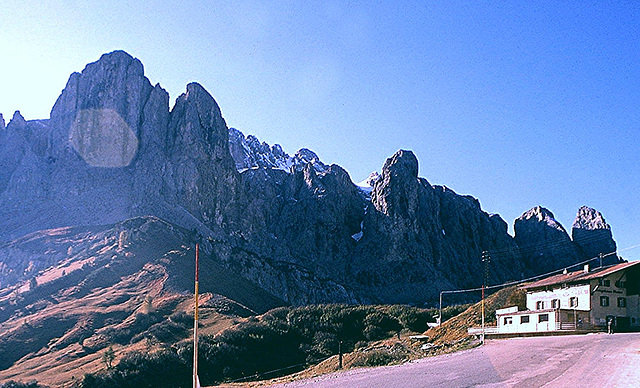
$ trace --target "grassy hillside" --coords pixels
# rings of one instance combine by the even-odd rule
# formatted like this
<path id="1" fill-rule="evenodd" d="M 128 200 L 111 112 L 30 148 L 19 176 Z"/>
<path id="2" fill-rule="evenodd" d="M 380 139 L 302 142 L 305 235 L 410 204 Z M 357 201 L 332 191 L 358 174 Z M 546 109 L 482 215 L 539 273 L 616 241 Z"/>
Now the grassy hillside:
<path id="1" fill-rule="evenodd" d="M 425 334 L 429 337 L 431 342 L 436 345 L 443 345 L 448 344 L 468 338 L 467 329 L 471 327 L 480 327 L 482 322 L 481 315 L 481 301 L 472 305 L 461 313 L 446 321 L 439 327 L 429 329 Z M 488 296 L 485 301 L 485 324 L 492 325 L 496 325 L 496 320 L 495 311 L 502 308 L 517 305 L 522 305 L 524 302 L 524 292 L 514 287 L 510 287 L 498 291 L 493 294 Z"/>
<path id="2" fill-rule="evenodd" d="M 214 336 L 208 335 L 201 338 L 199 346 L 199 375 L 202 385 L 213 384 L 227 381 L 256 380 L 292 373 L 336 355 L 341 347 L 345 353 L 371 346 L 373 342 L 399 335 L 403 332 L 423 332 L 432 318 L 428 310 L 405 306 L 373 306 L 315 305 L 297 308 L 282 307 L 270 311 L 259 317 L 250 318 Z M 86 388 L 103 387 L 136 387 L 145 386 L 181 388 L 190 386 L 192 344 L 187 341 L 153 352 L 135 352 L 123 357 L 115 367 L 102 373 L 86 375 L 79 386 Z M 377 365 L 386 364 L 406 355 L 389 356 L 385 351 L 377 351 L 366 357 L 349 361 L 365 365 Z"/>

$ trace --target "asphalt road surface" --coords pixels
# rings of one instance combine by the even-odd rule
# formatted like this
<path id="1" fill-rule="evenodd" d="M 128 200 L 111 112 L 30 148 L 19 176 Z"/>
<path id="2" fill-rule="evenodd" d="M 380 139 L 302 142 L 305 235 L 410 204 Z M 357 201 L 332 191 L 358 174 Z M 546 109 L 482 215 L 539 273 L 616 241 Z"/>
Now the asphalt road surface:
<path id="1" fill-rule="evenodd" d="M 321 376 L 316 378 L 278 385 L 282 388 L 307 387 L 391 388 L 396 387 L 564 387 L 640 387 L 640 333 L 620 333 L 615 335 L 598 334 L 551 337 L 520 338 L 504 340 L 491 340 L 481 347 L 457 353 L 423 359 L 398 366 L 358 369 Z"/>

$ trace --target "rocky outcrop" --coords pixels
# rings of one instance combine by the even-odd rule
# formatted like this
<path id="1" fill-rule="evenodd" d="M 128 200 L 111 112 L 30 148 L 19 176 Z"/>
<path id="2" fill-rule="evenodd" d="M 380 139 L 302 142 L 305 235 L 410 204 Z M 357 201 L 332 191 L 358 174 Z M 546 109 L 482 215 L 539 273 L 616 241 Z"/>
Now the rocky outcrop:
<path id="1" fill-rule="evenodd" d="M 411 151 L 401 150 L 385 161 L 381 174 L 371 176 L 365 188 L 354 185 L 348 173 L 338 165 L 325 165 L 313 151 L 303 148 L 290 157 L 278 144 L 273 146 L 228 127 L 215 100 L 201 85 L 191 82 L 170 110 L 168 93 L 159 85 L 151 86 L 140 61 L 121 51 L 106 54 L 80 72 L 71 75 L 48 120 L 26 120 L 17 112 L 0 135 L 0 241 L 11 241 L 42 229 L 104 225 L 120 224 L 123 220 L 153 216 L 155 221 L 142 224 L 172 231 L 152 234 L 184 246 L 200 240 L 203 257 L 210 261 L 209 277 L 240 279 L 256 293 L 294 304 L 337 302 L 436 302 L 440 290 L 479 287 L 484 281 L 483 250 L 492 253 L 487 279 L 491 285 L 575 263 L 590 249 L 591 237 L 582 238 L 579 251 L 547 209 L 535 208 L 516 221 L 516 238 L 510 237 L 501 216 L 485 214 L 476 198 L 459 195 L 445 186 L 435 186 L 418 176 L 418 160 Z M 25 263 L 5 266 L 4 281 L 24 281 Z M 20 254 L 45 260 L 45 255 L 0 249 L 0 261 L 17 260 Z M 52 260 L 71 260 L 75 256 L 53 249 Z M 591 235 L 607 229 L 589 221 Z M 27 274 L 35 276 L 49 264 L 44 263 Z M 214 290 L 234 299 L 229 287 Z"/>
<path id="2" fill-rule="evenodd" d="M 506 232 L 506 224 L 497 217 L 493 217 L 482 211 L 477 200 L 469 196 L 461 196 L 446 187 L 430 185 L 425 179 L 417 177 L 418 163 L 412 152 L 401 150 L 385 162 L 380 179 L 375 182 L 371 198 L 371 205 L 367 208 L 362 227 L 362 236 L 357 243 L 355 259 L 350 269 L 356 285 L 365 293 L 385 302 L 421 299 L 434 300 L 440 290 L 474 287 L 482 284 L 484 271 L 481 259 L 484 249 L 505 253 L 493 263 L 489 275 L 489 282 L 494 283 L 519 277 L 523 274 L 514 240 Z"/>
<path id="3" fill-rule="evenodd" d="M 4 242 L 38 230 L 57 227 L 108 224 L 139 216 L 155 215 L 218 242 L 216 246 L 230 255 L 216 255 L 220 265 L 236 268 L 239 262 L 247 263 L 245 276 L 294 304 L 337 301 L 350 303 L 356 300 L 344 287 L 328 280 L 320 280 L 313 271 L 316 267 L 302 265 L 309 244 L 296 245 L 293 238 L 282 238 L 283 244 L 271 237 L 272 222 L 282 222 L 275 236 L 292 235 L 288 226 L 294 223 L 312 230 L 316 205 L 297 210 L 295 202 L 310 203 L 309 198 L 331 189 L 332 181 L 350 182 L 347 173 L 336 166 L 319 177 L 312 177 L 314 172 L 303 170 L 308 161 L 321 165 L 315 153 L 302 151 L 290 159 L 299 167 L 290 174 L 282 198 L 279 192 L 251 193 L 257 197 L 248 198 L 246 192 L 255 182 L 245 187 L 229 150 L 228 129 L 217 104 L 210 94 L 199 84 L 191 82 L 170 111 L 168 93 L 157 84 L 154 88 L 144 76 L 141 62 L 122 51 L 117 51 L 103 56 L 97 62 L 87 65 L 82 73 L 73 73 L 51 112 L 51 120 L 27 121 L 17 112 L 0 139 L 0 236 Z M 341 223 L 339 216 L 336 220 L 348 240 L 354 222 Z M 213 245 L 205 245 L 204 255 L 212 254 Z M 260 206 L 268 201 L 275 206 L 264 209 Z M 298 221 L 299 213 L 305 216 L 308 223 Z M 307 180 L 306 189 L 299 185 L 300 179 Z M 329 193 L 323 203 L 329 203 L 333 196 Z M 279 180 L 267 182 L 279 186 Z"/>
<path id="4" fill-rule="evenodd" d="M 601 254 L 606 255 L 603 259 L 603 265 L 615 264 L 620 261 L 615 253 L 617 249 L 616 243 L 613 239 L 611 229 L 600 212 L 592 208 L 583 205 L 578 211 L 572 227 L 572 239 L 585 258 L 597 258 Z M 599 264 L 599 260 L 594 260 L 594 263 Z"/>
<path id="5" fill-rule="evenodd" d="M 245 136 L 242 132 L 234 128 L 229 128 L 229 148 L 237 169 L 242 172 L 247 169 L 265 168 L 282 170 L 286 172 L 300 171 L 304 169 L 310 162 L 318 173 L 326 173 L 329 167 L 320 161 L 319 157 L 311 150 L 303 148 L 298 151 L 292 156 L 284 152 L 281 146 L 278 144 L 271 146 L 252 135 Z"/>
<path id="6" fill-rule="evenodd" d="M 616 251 L 616 245 L 612 237 L 609 225 L 604 220 L 600 212 L 586 206 L 580 207 L 572 229 L 572 238 L 570 238 L 563 226 L 555 219 L 553 214 L 548 209 L 538 206 L 526 212 L 516 220 L 514 226 L 515 238 L 529 275 L 534 275 L 571 267 L 576 263 L 589 261 L 589 259 L 597 258 L 600 252 L 607 254 Z M 606 256 L 603 260 L 603 266 L 620 262 L 616 254 Z M 600 265 L 600 261 L 597 259 L 590 262 L 591 265 Z"/>
<path id="7" fill-rule="evenodd" d="M 234 128 L 229 128 L 229 145 L 231 154 L 235 162 L 236 168 L 240 171 L 251 168 L 271 168 L 280 169 L 286 171 L 290 170 L 292 163 L 291 157 L 283 151 L 280 145 L 276 144 L 271 146 L 265 142 L 260 142 L 259 139 L 252 135 L 245 136 L 242 132 Z"/>
<path id="8" fill-rule="evenodd" d="M 51 122 L 55 130 L 51 131 L 50 144 L 51 157 L 57 158 L 68 146 L 73 146 L 78 155 L 91 165 L 103 166 L 99 157 L 112 157 L 111 153 L 119 151 L 127 153 L 137 151 L 137 140 L 140 136 L 143 108 L 153 87 L 144 75 L 144 69 L 141 62 L 122 51 L 115 51 L 104 55 L 97 61 L 86 66 L 82 73 L 72 73 L 65 88 L 51 111 Z M 114 142 L 119 146 L 120 150 L 111 148 Z M 103 167 L 125 167 L 107 165 Z M 71 145 L 67 140 L 72 137 Z"/>
<path id="9" fill-rule="evenodd" d="M 236 207 L 242 194 L 239 189 L 239 177 L 229 151 L 228 130 L 217 103 L 203 87 L 196 83 L 190 83 L 187 87 L 187 92 L 178 98 L 170 116 L 167 150 L 169 155 L 166 167 L 165 184 L 167 199 L 173 203 L 173 200 L 205 224 L 211 227 L 225 228 L 234 221 L 229 217 L 237 213 Z"/>
<path id="10" fill-rule="evenodd" d="M 514 227 L 515 239 L 529 274 L 541 274 L 567 267 L 579 262 L 582 258 L 564 228 L 555 218 L 552 212 L 545 208 L 538 206 L 531 209 L 515 220 Z"/>

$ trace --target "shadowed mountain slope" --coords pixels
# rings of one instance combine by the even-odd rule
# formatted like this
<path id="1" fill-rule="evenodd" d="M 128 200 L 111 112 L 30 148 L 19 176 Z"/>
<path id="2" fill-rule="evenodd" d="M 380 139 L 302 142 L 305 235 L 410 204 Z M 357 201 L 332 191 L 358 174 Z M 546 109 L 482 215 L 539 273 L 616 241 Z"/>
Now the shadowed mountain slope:
<path id="1" fill-rule="evenodd" d="M 398 150 L 364 186 L 355 186 L 346 170 L 337 165 L 325 165 L 313 151 L 304 148 L 290 156 L 280 148 L 228 128 L 217 102 L 200 84 L 190 83 L 170 108 L 168 92 L 146 79 L 142 62 L 121 50 L 106 54 L 70 77 L 47 120 L 27 120 L 17 111 L 7 125 L 0 119 L 0 341 L 0 369 L 11 367 L 24 355 L 44 355 L 66 349 L 62 357 L 81 358 L 114 343 L 134 346 L 146 338 L 184 338 L 188 325 L 152 328 L 157 324 L 181 321 L 172 315 L 187 309 L 193 274 L 193 245 L 200 243 L 202 255 L 201 286 L 216 313 L 231 316 L 256 313 L 282 304 L 301 305 L 317 303 L 436 303 L 440 290 L 478 287 L 483 281 L 482 251 L 492 252 L 488 282 L 496 284 L 575 264 L 593 254 L 615 250 L 610 228 L 596 210 L 581 207 L 572 231 L 573 241 L 546 208 L 536 207 L 515 221 L 515 238 L 508 235 L 506 222 L 498 215 L 484 213 L 478 200 L 418 177 L 418 159 L 410 150 Z"/>

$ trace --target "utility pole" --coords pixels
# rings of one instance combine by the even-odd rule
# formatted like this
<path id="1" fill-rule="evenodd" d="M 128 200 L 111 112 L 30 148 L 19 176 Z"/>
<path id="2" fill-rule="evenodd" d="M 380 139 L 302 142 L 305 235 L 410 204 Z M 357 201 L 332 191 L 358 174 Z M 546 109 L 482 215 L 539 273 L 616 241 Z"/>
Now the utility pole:
<path id="1" fill-rule="evenodd" d="M 484 274 L 482 289 L 482 314 L 481 312 L 482 318 L 482 334 L 481 341 L 484 346 L 485 340 L 485 291 L 486 285 L 488 281 L 488 265 L 490 261 L 490 255 L 488 251 L 482 251 L 482 261 L 484 264 L 485 269 Z"/>
<path id="2" fill-rule="evenodd" d="M 600 253 L 599 254 L 599 259 L 600 269 L 603 265 L 603 256 L 604 256 L 602 252 Z"/>
<path id="3" fill-rule="evenodd" d="M 440 326 L 442 325 L 442 300 L 444 291 L 441 291 L 439 297 L 439 315 L 437 324 Z"/>
<path id="4" fill-rule="evenodd" d="M 343 368 L 343 360 L 342 345 L 343 341 L 340 340 L 338 344 L 339 352 L 339 364 L 338 368 L 341 369 Z"/>
<path id="5" fill-rule="evenodd" d="M 195 249 L 195 297 L 194 320 L 194 336 L 193 371 L 192 381 L 193 383 L 193 388 L 200 388 L 199 380 L 198 375 L 198 313 L 198 295 L 199 297 L 198 272 L 199 246 L 200 245 L 196 244 Z"/>

